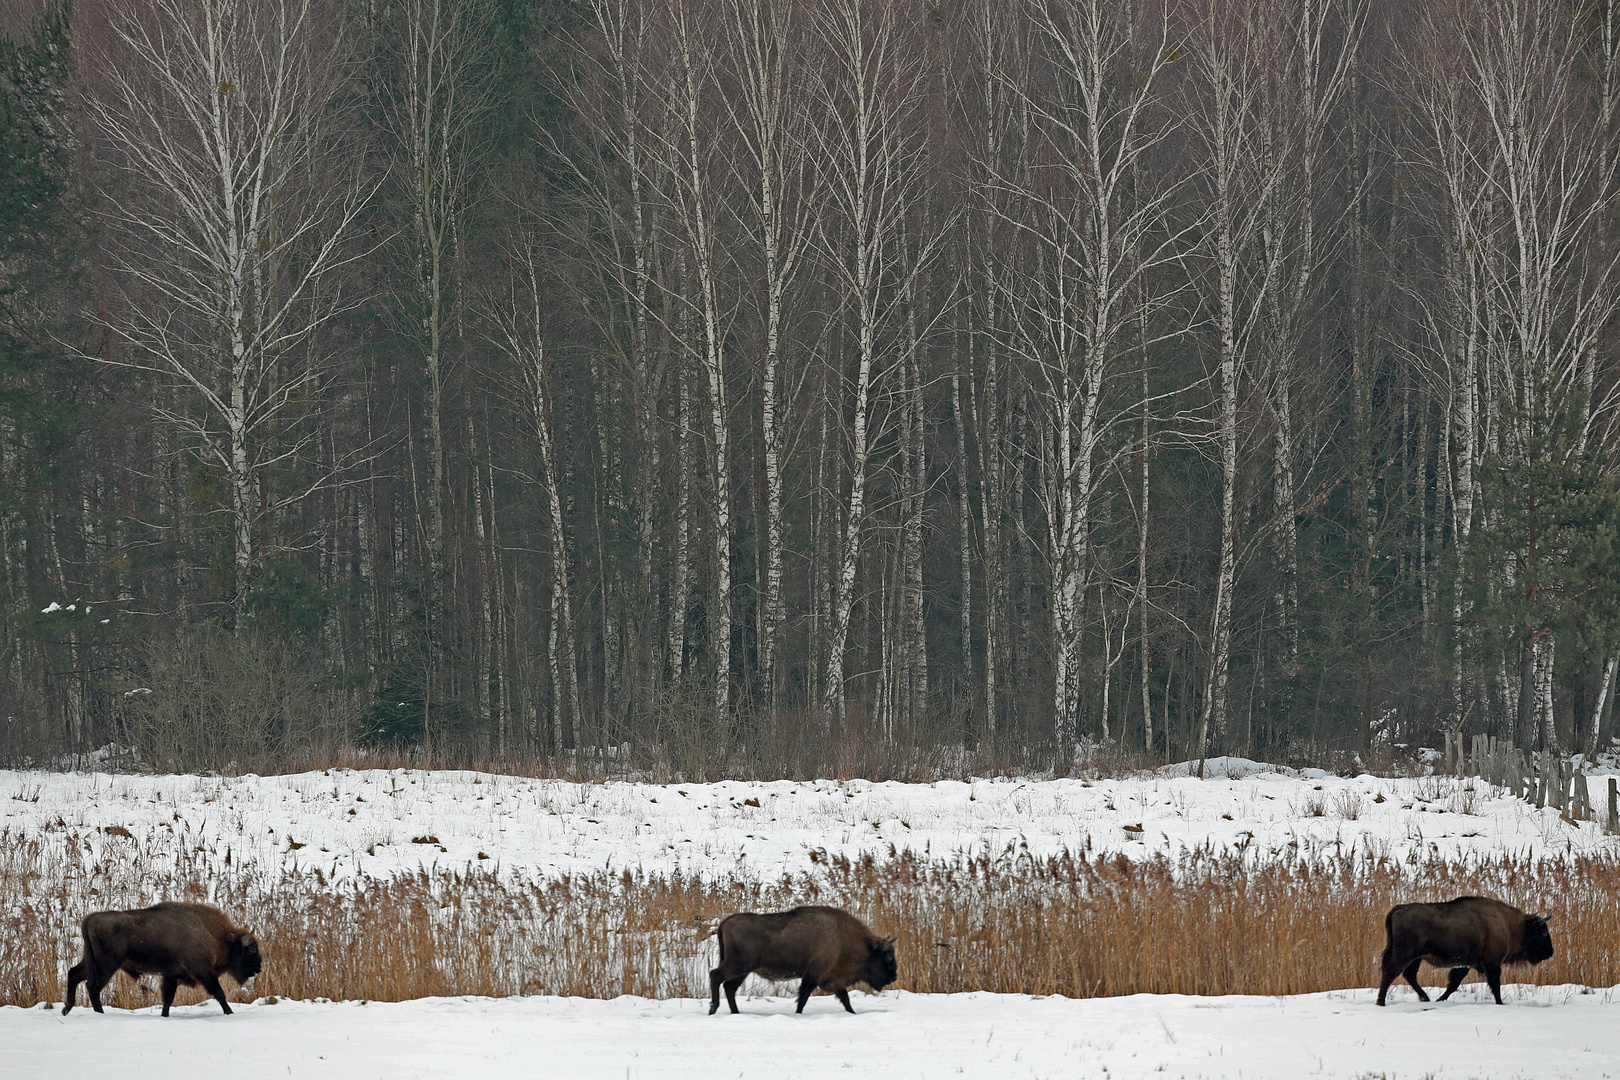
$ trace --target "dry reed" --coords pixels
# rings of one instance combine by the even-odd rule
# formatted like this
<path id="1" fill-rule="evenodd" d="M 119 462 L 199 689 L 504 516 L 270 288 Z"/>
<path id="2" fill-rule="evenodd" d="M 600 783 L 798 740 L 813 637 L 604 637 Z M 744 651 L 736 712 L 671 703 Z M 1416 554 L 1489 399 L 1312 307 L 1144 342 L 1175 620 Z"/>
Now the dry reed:
<path id="1" fill-rule="evenodd" d="M 1145 861 L 1067 854 L 1038 859 L 1018 850 L 929 860 L 907 853 L 853 861 L 818 854 L 814 872 L 766 882 L 610 872 L 530 882 L 482 870 L 420 872 L 384 880 L 329 881 L 318 871 L 270 872 L 206 860 L 200 852 L 160 863 L 131 838 L 89 862 L 79 844 L 50 859 L 37 839 L 0 833 L 0 1005 L 60 1001 L 64 971 L 78 956 L 77 920 L 88 910 L 139 906 L 163 898 L 211 901 L 253 925 L 265 946 L 266 966 L 247 996 L 389 1000 L 438 995 L 705 996 L 714 946 L 703 938 L 712 921 L 726 912 L 816 902 L 848 907 L 880 932 L 900 934 L 901 988 L 924 992 L 987 991 L 1090 996 L 1140 993 L 1294 994 L 1375 983 L 1384 912 L 1395 903 L 1481 892 L 1554 915 L 1556 958 L 1510 978 L 1543 983 L 1620 984 L 1620 858 L 1610 855 L 1543 861 L 1511 856 L 1405 862 L 1329 849 L 1294 862 L 1255 864 L 1240 853 L 1206 849 Z M 105 994 L 107 1004 L 129 1008 L 155 1003 L 156 981 L 118 978 Z"/>

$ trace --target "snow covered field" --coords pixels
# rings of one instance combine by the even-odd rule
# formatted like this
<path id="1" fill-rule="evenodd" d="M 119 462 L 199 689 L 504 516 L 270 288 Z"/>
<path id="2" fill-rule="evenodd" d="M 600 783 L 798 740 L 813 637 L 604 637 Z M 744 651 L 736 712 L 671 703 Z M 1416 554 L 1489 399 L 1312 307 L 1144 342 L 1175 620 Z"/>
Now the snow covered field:
<path id="1" fill-rule="evenodd" d="M 790 998 L 751 999 L 741 1015 L 708 1016 L 706 1001 L 535 997 L 501 999 L 443 998 L 388 1004 L 282 1002 L 241 1006 L 228 1018 L 212 1003 L 178 1009 L 165 1021 L 154 1010 L 58 1013 L 39 1009 L 0 1008 L 0 1079 L 19 1080 L 80 1075 L 217 1075 L 243 1080 L 292 1076 L 304 1080 L 488 1080 L 493 1077 L 601 1078 L 607 1080 L 872 1077 L 917 1078 L 1235 1078 L 1294 1080 L 1305 1077 L 1461 1080 L 1598 1080 L 1620 1074 L 1620 991 L 1561 987 L 1512 987 L 1498 1008 L 1481 988 L 1467 988 L 1447 1004 L 1420 1005 L 1407 990 L 1387 1008 L 1375 1008 L 1370 989 L 1281 998 L 1149 996 L 1078 1000 L 983 994 L 854 996 L 857 1015 L 846 1015 L 831 998 L 818 997 L 797 1017 Z"/>
<path id="2" fill-rule="evenodd" d="M 1058 852 L 1120 852 L 1132 858 L 1204 845 L 1244 850 L 1260 858 L 1288 858 L 1325 847 L 1404 858 L 1410 852 L 1552 854 L 1594 851 L 1614 843 L 1594 822 L 1568 823 L 1552 808 L 1536 809 L 1479 781 L 1437 777 L 1395 779 L 1249 770 L 1253 763 L 1215 758 L 1211 772 L 1232 771 L 1237 776 L 1208 779 L 1163 775 L 1107 780 L 990 780 L 917 784 L 840 781 L 658 785 L 618 782 L 595 784 L 460 772 L 336 770 L 280 776 L 207 777 L 0 772 L 0 835 L 38 837 L 57 847 L 72 842 L 94 855 L 107 845 L 135 845 L 150 865 L 160 866 L 183 850 L 257 865 L 262 869 L 318 868 L 332 878 L 488 863 L 531 878 L 626 868 L 707 876 L 747 874 L 763 879 L 812 870 L 812 851 L 853 857 L 896 849 L 936 855 L 1025 845 L 1035 856 Z M 1594 805 L 1606 805 L 1605 777 L 1590 778 Z"/>
<path id="3" fill-rule="evenodd" d="M 908 784 L 828 781 L 683 785 L 587 784 L 460 772 L 344 771 L 236 778 L 0 772 L 0 847 L 75 854 L 81 865 L 117 856 L 127 864 L 251 867 L 259 880 L 318 869 L 333 884 L 424 870 L 486 869 L 518 881 L 628 869 L 718 879 L 813 874 L 831 858 L 905 850 L 937 857 L 981 851 L 1118 853 L 1132 859 L 1202 848 L 1242 851 L 1253 863 L 1366 852 L 1383 858 L 1602 855 L 1620 844 L 1591 822 L 1573 823 L 1477 782 L 1438 777 L 1395 779 L 1259 770 L 1238 760 L 1211 762 L 1219 777 L 1197 781 L 1178 769 L 1126 779 Z M 711 1016 L 700 999 L 428 998 L 399 1003 L 258 1001 L 225 1018 L 212 1002 L 181 1008 L 166 1022 L 151 1011 L 0 1009 L 0 1078 L 62 1075 L 65 1071 L 222 1070 L 235 1077 L 484 1077 L 510 1075 L 609 1077 L 838 1076 L 846 1070 L 898 1077 L 1435 1077 L 1620 1077 L 1620 988 L 1508 985 L 1504 1008 L 1471 983 L 1450 1003 L 1421 1005 L 1403 984 L 1379 1010 L 1368 987 L 1289 997 L 1137 996 L 1085 999 L 986 994 L 856 996 L 853 1018 L 822 996 L 795 1017 L 789 997 L 748 997 L 742 1016 Z M 1607 777 L 1592 777 L 1593 804 L 1604 805 Z M 0 918 L 24 898 L 0 896 Z"/>

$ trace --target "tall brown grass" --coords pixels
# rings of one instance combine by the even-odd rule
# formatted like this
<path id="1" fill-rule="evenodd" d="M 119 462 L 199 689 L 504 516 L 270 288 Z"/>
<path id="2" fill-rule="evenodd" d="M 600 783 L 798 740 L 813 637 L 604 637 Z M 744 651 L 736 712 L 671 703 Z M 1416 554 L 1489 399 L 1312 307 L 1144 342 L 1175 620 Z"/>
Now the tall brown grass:
<path id="1" fill-rule="evenodd" d="M 1620 856 L 1584 856 L 1548 862 L 1513 856 L 1404 862 L 1328 850 L 1299 862 L 1255 865 L 1241 854 L 1206 849 L 1142 862 L 1069 854 L 1039 859 L 1017 850 L 930 860 L 906 853 L 854 861 L 820 855 L 814 872 L 771 881 L 607 873 L 528 882 L 481 870 L 423 872 L 386 880 L 332 881 L 313 869 L 276 873 L 225 865 L 196 852 L 161 864 L 132 841 L 92 864 L 80 855 L 47 859 L 37 840 L 0 833 L 0 1005 L 60 1001 L 64 971 L 78 957 L 77 921 L 88 910 L 138 906 L 165 898 L 209 901 L 252 924 L 263 942 L 266 964 L 247 996 L 396 1000 L 435 995 L 705 996 L 715 948 L 704 936 L 713 920 L 731 911 L 824 902 L 848 907 L 880 932 L 899 934 L 901 988 L 923 992 L 988 991 L 1089 996 L 1139 993 L 1290 994 L 1376 984 L 1383 915 L 1394 903 L 1482 893 L 1553 915 L 1557 956 L 1510 979 L 1543 983 L 1620 984 Z M 106 1004 L 134 1008 L 156 1002 L 155 979 L 136 984 L 120 976 L 105 994 Z"/>

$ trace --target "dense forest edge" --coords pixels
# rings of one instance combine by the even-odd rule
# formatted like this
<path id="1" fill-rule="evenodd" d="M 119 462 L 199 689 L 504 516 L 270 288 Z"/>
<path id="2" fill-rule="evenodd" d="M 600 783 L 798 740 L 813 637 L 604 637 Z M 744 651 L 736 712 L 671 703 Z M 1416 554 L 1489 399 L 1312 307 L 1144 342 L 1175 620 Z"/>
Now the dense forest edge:
<path id="1" fill-rule="evenodd" d="M 1591 0 L 948 0 L 31 0 L 0 14 L 0 765 L 82 764 L 111 743 L 148 767 L 203 772 L 400 763 L 671 775 L 936 777 L 980 771 L 1131 767 L 1231 753 L 1281 762 L 1371 764 L 1461 731 L 1567 755 L 1610 746 L 1620 629 L 1616 320 L 1620 289 L 1620 9 Z"/>

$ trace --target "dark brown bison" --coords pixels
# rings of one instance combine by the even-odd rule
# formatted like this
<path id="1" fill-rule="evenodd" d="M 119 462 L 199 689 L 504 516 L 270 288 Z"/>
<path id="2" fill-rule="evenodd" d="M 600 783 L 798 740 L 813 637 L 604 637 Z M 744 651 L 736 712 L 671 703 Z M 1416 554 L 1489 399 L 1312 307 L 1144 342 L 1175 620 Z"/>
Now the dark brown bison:
<path id="1" fill-rule="evenodd" d="M 879 939 L 860 920 L 839 909 L 822 906 L 802 906 L 785 912 L 731 914 L 718 927 L 720 965 L 711 971 L 711 1015 L 717 1011 L 722 983 L 731 1012 L 739 1012 L 734 993 L 751 972 L 772 980 L 800 979 L 796 1012 L 802 1012 L 810 995 L 818 987 L 832 991 L 846 1010 L 854 1013 L 846 989 L 855 982 L 864 982 L 877 993 L 898 979 L 893 936 Z"/>
<path id="2" fill-rule="evenodd" d="M 1443 903 L 1420 903 L 1396 905 L 1386 916 L 1386 947 L 1382 955 L 1381 978 L 1377 1004 L 1383 1006 L 1389 985 L 1402 975 L 1414 987 L 1420 1000 L 1430 1000 L 1417 978 L 1422 961 L 1451 969 L 1442 1001 L 1453 995 L 1471 967 L 1484 975 L 1498 1004 L 1503 1004 L 1499 987 L 1503 965 L 1540 963 L 1555 954 L 1545 916 L 1528 914 L 1496 899 L 1465 896 Z"/>
<path id="3" fill-rule="evenodd" d="M 81 921 L 84 957 L 69 970 L 63 1012 L 65 1016 L 73 1007 L 80 982 L 87 982 L 90 1002 L 96 1012 L 103 1012 L 100 997 L 102 989 L 120 969 L 135 979 L 145 974 L 161 975 L 162 1015 L 167 1017 L 178 985 L 201 987 L 214 997 L 228 1016 L 232 1012 L 218 978 L 228 972 L 240 986 L 261 971 L 261 954 L 252 932 L 235 926 L 219 909 L 200 903 L 167 902 L 139 910 L 94 912 Z"/>

